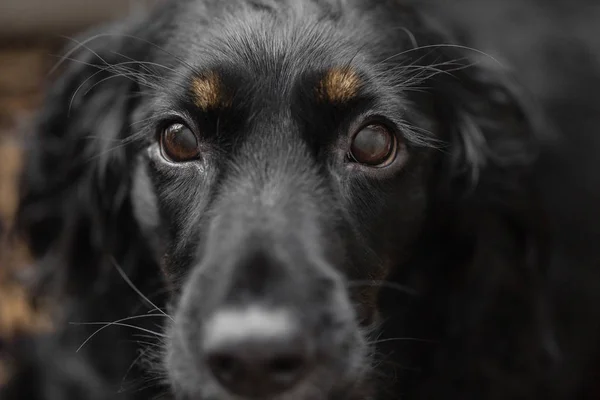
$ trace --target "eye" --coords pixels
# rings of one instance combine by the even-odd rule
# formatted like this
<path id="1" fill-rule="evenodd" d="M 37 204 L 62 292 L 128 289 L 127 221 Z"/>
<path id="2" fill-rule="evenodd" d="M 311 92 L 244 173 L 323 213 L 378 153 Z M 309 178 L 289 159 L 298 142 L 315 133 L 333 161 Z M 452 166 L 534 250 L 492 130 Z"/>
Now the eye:
<path id="1" fill-rule="evenodd" d="M 374 125 L 368 125 L 360 129 L 354 136 L 351 143 L 349 154 L 350 159 L 358 163 L 376 167 L 383 167 L 390 163 L 394 158 L 396 150 L 396 137 L 385 127 L 381 125 Z"/>
<path id="2" fill-rule="evenodd" d="M 179 123 L 174 123 L 161 132 L 160 143 L 163 154 L 165 157 L 174 162 L 183 162 L 193 160 L 198 158 L 200 154 L 198 139 L 190 129 L 184 125 Z"/>

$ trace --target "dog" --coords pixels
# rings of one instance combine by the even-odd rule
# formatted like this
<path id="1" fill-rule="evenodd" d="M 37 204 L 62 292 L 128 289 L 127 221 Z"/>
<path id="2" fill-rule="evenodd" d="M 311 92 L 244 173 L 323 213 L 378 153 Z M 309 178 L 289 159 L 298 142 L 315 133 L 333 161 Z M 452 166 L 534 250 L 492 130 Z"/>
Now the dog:
<path id="1" fill-rule="evenodd" d="M 523 88 L 494 58 L 457 41 L 416 5 L 398 0 L 184 0 L 165 4 L 148 14 L 76 40 L 61 62 L 62 72 L 50 89 L 32 140 L 22 184 L 18 226 L 36 257 L 44 290 L 59 294 L 56 334 L 41 345 L 39 375 L 51 370 L 65 376 L 41 383 L 35 398 L 123 398 L 325 400 L 470 399 L 556 399 L 593 398 L 593 380 L 585 372 L 594 355 L 565 357 L 562 351 L 571 338 L 559 331 L 548 272 L 553 259 L 553 238 L 536 180 L 536 164 L 549 135 L 543 116 Z"/>

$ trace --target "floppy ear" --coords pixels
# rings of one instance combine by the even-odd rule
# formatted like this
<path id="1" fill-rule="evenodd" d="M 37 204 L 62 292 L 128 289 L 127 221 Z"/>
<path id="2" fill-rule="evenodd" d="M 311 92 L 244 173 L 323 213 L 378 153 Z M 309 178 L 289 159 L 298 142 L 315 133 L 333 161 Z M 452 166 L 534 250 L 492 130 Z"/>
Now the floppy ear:
<path id="1" fill-rule="evenodd" d="M 141 299 L 115 267 L 116 263 L 141 292 L 152 293 L 160 284 L 160 271 L 134 219 L 130 197 L 132 168 L 139 145 L 130 140 L 132 133 L 132 116 L 145 97 L 144 89 L 160 80 L 159 73 L 143 63 L 153 40 L 148 32 L 155 25 L 127 23 L 122 26 L 103 29 L 102 33 L 76 42 L 66 54 L 64 70 L 50 88 L 31 136 L 27 138 L 26 163 L 21 181 L 20 201 L 16 229 L 29 243 L 36 262 L 34 296 L 49 296 L 51 305 L 60 302 L 53 317 L 56 330 L 48 340 L 59 355 L 63 353 L 72 354 L 98 328 L 93 326 L 75 327 L 66 323 L 105 320 L 110 321 L 133 314 L 140 305 Z M 99 382 L 118 382 L 126 375 L 136 349 L 122 339 L 130 333 L 123 328 L 115 327 L 94 340 L 105 341 L 92 348 L 85 347 L 77 356 L 93 358 Z M 105 387 L 113 394 L 119 389 L 106 383 Z"/>
<path id="2" fill-rule="evenodd" d="M 113 27 L 108 34 L 100 34 L 81 41 L 74 41 L 61 64 L 66 66 L 56 81 L 52 83 L 32 134 L 26 141 L 26 163 L 21 182 L 20 203 L 16 227 L 28 241 L 35 258 L 60 255 L 61 268 L 73 282 L 83 283 L 92 281 L 96 276 L 95 269 L 105 256 L 123 250 L 127 244 L 132 247 L 138 239 L 128 200 L 133 147 L 127 140 L 131 133 L 131 115 L 140 99 L 138 79 L 140 64 L 126 61 L 139 60 L 147 45 L 144 40 L 130 37 L 126 27 Z"/>
<path id="3" fill-rule="evenodd" d="M 426 87 L 433 97 L 437 115 L 442 127 L 441 138 L 449 144 L 450 155 L 443 166 L 454 188 L 474 189 L 479 185 L 488 186 L 489 179 L 480 179 L 485 175 L 529 170 L 538 155 L 540 144 L 553 138 L 540 108 L 528 94 L 523 85 L 519 82 L 508 64 L 481 50 L 469 46 L 469 35 L 459 27 L 451 26 L 438 17 L 434 18 L 426 12 L 428 5 L 418 4 L 411 7 L 416 25 L 414 29 L 420 41 L 410 53 L 415 55 L 416 63 L 430 72 L 416 81 L 419 86 Z M 460 36 L 461 40 L 454 40 Z"/>
<path id="4" fill-rule="evenodd" d="M 429 102 L 437 124 L 438 134 L 445 145 L 441 150 L 443 154 L 437 169 L 434 198 L 439 200 L 444 212 L 450 205 L 469 215 L 478 213 L 495 214 L 506 223 L 511 218 L 511 230 L 521 223 L 523 230 L 530 230 L 535 200 L 531 178 L 541 146 L 551 135 L 542 113 L 508 68 L 490 55 L 476 49 L 452 43 L 452 35 L 444 31 L 431 20 L 421 16 L 423 42 L 414 52 L 419 65 L 429 72 L 416 82 L 427 89 Z"/>
<path id="5" fill-rule="evenodd" d="M 541 114 L 526 97 L 523 90 L 491 56 L 465 54 L 474 51 L 453 49 L 445 49 L 447 62 L 461 58 L 466 60 L 443 76 L 437 75 L 432 85 L 438 106 L 438 114 L 447 132 L 443 132 L 450 144 L 451 154 L 445 166 L 450 173 L 449 177 L 453 184 L 474 190 L 478 186 L 489 187 L 490 183 L 497 185 L 510 185 L 516 173 L 528 171 L 536 160 L 542 131 Z"/>
<path id="6" fill-rule="evenodd" d="M 553 331 L 543 287 L 543 276 L 548 254 L 542 216 L 532 181 L 532 174 L 543 132 L 542 115 L 498 62 L 476 50 L 451 44 L 451 38 L 424 22 L 422 50 L 414 50 L 420 65 L 432 67 L 427 77 L 419 82 L 419 86 L 427 88 L 427 102 L 431 106 L 440 136 L 446 144 L 439 155 L 431 190 L 429 214 L 421 239 L 414 248 L 413 259 L 392 277 L 401 283 L 419 287 L 422 297 L 404 310 L 403 323 L 411 328 L 402 327 L 402 322 L 391 323 L 390 335 L 397 337 L 425 337 L 440 341 L 439 345 L 410 350 L 433 379 L 417 389 L 423 398 L 465 397 L 466 389 L 457 382 L 465 383 L 473 398 L 531 398 L 536 396 L 531 391 L 557 356 Z M 406 300 L 387 301 L 396 308 Z M 405 383 L 411 385 L 410 376 Z"/>
<path id="7" fill-rule="evenodd" d="M 453 213 L 449 223 L 455 236 L 471 237 L 473 256 L 470 273 L 483 274 L 481 278 L 497 286 L 493 290 L 488 287 L 486 296 L 494 294 L 505 282 L 515 286 L 519 282 L 533 286 L 519 288 L 527 291 L 526 296 L 535 295 L 533 287 L 547 265 L 546 254 L 545 222 L 533 180 L 533 174 L 541 147 L 552 136 L 542 112 L 506 67 L 490 56 L 476 50 L 465 47 L 448 45 L 439 48 L 437 57 L 452 66 L 443 66 L 447 73 L 435 74 L 427 85 L 431 86 L 442 136 L 449 144 L 442 158 L 436 197 L 440 201 L 435 207 L 446 213 L 449 205 Z M 495 274 L 496 281 L 485 277 Z"/>

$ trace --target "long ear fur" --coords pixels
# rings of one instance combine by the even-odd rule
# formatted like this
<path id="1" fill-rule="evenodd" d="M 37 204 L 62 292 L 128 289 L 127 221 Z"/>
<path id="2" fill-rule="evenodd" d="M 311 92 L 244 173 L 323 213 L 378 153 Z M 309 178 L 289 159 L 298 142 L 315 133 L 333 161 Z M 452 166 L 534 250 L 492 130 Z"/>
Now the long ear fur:
<path id="1" fill-rule="evenodd" d="M 98 326 L 77 327 L 69 326 L 68 322 L 111 321 L 130 316 L 139 310 L 144 302 L 120 275 L 115 265 L 119 266 L 142 292 L 151 293 L 160 283 L 160 270 L 154 261 L 134 219 L 130 199 L 131 176 L 136 150 L 131 138 L 132 121 L 131 116 L 143 95 L 142 89 L 155 83 L 149 77 L 149 69 L 134 60 L 143 62 L 151 44 L 146 25 L 129 23 L 76 42 L 63 61 L 66 68 L 52 85 L 32 136 L 27 139 L 27 159 L 21 183 L 21 195 L 16 228 L 28 241 L 39 266 L 41 290 L 57 292 L 61 301 L 56 334 L 57 347 L 73 352 Z M 132 346 L 121 339 L 130 338 L 131 330 L 112 327 L 94 340 L 106 340 L 104 346 L 86 347 L 79 355 L 84 356 L 89 352 L 97 365 L 111 377 L 108 381 L 117 382 L 126 375 L 127 369 L 135 357 Z M 120 388 L 109 388 L 115 394 Z"/>
<path id="2" fill-rule="evenodd" d="M 128 227 L 133 225 L 129 212 L 128 200 L 133 146 L 127 141 L 131 134 L 131 115 L 139 99 L 139 64 L 127 62 L 127 67 L 120 66 L 123 61 L 136 58 L 147 46 L 143 40 L 132 39 L 124 28 L 112 28 L 109 34 L 100 34 L 82 41 L 74 40 L 73 47 L 62 62 L 67 65 L 57 81 L 52 84 L 32 136 L 27 139 L 27 161 L 21 183 L 21 197 L 18 215 L 18 229 L 28 239 L 34 256 L 41 258 L 53 252 L 62 254 L 67 276 L 72 274 L 75 281 L 84 282 L 95 279 L 91 265 L 126 244 L 130 245 L 135 236 Z"/>
<path id="3" fill-rule="evenodd" d="M 433 339 L 437 344 L 407 345 L 405 355 L 396 350 L 401 362 L 411 358 L 431 381 L 424 382 L 417 376 L 400 370 L 401 386 L 424 399 L 445 397 L 450 398 L 523 399 L 536 397 L 543 381 L 550 375 L 552 362 L 558 356 L 543 286 L 543 276 L 547 251 L 543 217 L 537 205 L 530 174 L 536 159 L 543 127 L 541 115 L 520 89 L 490 56 L 486 56 L 475 50 L 449 44 L 450 35 L 442 33 L 428 21 L 422 24 L 428 28 L 419 37 L 429 38 L 416 57 L 424 66 L 436 65 L 436 71 L 419 83 L 429 91 L 426 100 L 434 110 L 441 136 L 448 144 L 439 160 L 432 188 L 429 221 L 408 265 L 400 266 L 392 278 L 419 290 L 422 296 L 405 307 L 407 301 L 392 294 L 381 304 L 394 304 L 386 313 L 389 317 L 387 336 Z"/>

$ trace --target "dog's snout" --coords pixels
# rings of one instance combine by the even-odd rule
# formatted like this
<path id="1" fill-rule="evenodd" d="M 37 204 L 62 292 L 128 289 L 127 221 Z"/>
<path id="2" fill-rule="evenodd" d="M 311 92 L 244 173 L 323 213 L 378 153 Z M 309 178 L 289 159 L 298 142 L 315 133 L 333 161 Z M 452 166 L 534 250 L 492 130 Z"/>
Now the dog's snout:
<path id="1" fill-rule="evenodd" d="M 249 307 L 243 310 L 219 311 L 207 324 L 203 346 L 205 360 L 215 379 L 228 391 L 235 395 L 254 398 L 277 395 L 293 388 L 309 373 L 314 360 L 314 347 L 308 334 L 304 332 L 301 326 L 287 310 L 270 310 L 257 307 Z"/>

